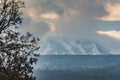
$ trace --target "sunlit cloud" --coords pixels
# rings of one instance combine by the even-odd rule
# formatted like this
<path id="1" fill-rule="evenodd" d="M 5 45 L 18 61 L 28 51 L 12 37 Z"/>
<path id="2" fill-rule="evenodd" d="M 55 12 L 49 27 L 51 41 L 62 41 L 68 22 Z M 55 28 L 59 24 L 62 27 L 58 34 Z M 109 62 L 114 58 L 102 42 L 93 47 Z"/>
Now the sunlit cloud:
<path id="1" fill-rule="evenodd" d="M 104 8 L 105 10 L 105 11 L 109 14 L 95 19 L 97 19 L 97 20 L 110 21 L 120 21 L 120 3 L 107 3 Z"/>
<path id="2" fill-rule="evenodd" d="M 57 31 L 56 30 L 55 24 L 51 23 L 49 23 L 50 27 L 50 30 L 53 32 Z"/>
<path id="3" fill-rule="evenodd" d="M 54 19 L 52 20 L 57 19 L 59 18 L 59 15 L 53 12 L 49 12 L 51 13 L 47 13 L 41 14 L 41 17 L 47 19 Z"/>
<path id="4" fill-rule="evenodd" d="M 31 9 L 30 11 L 29 9 L 28 15 L 31 19 L 33 21 L 38 21 L 39 17 L 38 13 L 35 9 Z"/>
<path id="5" fill-rule="evenodd" d="M 111 31 L 98 31 L 95 33 L 99 33 L 97 34 L 108 36 L 115 39 L 120 39 L 120 31 L 113 30 Z"/>

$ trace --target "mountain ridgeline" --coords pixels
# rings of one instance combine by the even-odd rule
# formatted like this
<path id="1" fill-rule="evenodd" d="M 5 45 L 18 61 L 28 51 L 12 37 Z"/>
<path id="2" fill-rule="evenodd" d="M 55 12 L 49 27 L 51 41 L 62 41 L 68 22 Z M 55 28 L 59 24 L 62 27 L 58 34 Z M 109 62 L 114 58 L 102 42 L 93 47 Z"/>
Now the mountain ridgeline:
<path id="1" fill-rule="evenodd" d="M 50 37 L 48 38 L 44 41 L 41 43 L 41 46 L 40 53 L 44 55 L 107 55 L 111 54 L 110 51 L 111 50 L 109 50 L 96 42 L 90 41 L 92 40 L 82 39 L 70 39 L 64 38 L 54 37 Z"/>

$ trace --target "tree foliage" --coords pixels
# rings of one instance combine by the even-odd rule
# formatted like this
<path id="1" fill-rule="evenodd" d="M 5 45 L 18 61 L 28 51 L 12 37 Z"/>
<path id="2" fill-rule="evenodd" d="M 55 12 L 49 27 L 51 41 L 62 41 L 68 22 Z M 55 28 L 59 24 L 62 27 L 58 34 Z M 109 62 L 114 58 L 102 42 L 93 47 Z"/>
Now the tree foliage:
<path id="1" fill-rule="evenodd" d="M 24 7 L 24 2 L 20 0 L 0 0 L 0 80 L 35 80 L 35 77 L 33 77 L 33 66 L 32 66 L 37 60 L 34 56 L 35 51 L 39 49 L 39 47 L 37 47 L 37 42 L 38 44 L 39 39 L 34 37 L 28 32 L 24 35 L 19 32 L 16 31 L 17 28 L 20 28 L 20 24 L 21 24 L 23 20 L 22 15 L 21 9 Z"/>

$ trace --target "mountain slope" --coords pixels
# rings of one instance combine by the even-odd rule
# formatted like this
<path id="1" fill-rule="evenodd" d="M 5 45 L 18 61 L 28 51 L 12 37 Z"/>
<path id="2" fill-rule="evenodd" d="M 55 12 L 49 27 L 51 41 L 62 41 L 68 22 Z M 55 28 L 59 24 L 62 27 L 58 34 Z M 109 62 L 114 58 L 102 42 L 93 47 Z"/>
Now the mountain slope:
<path id="1" fill-rule="evenodd" d="M 40 53 L 46 55 L 106 55 L 111 53 L 107 51 L 110 51 L 99 44 L 95 42 L 89 40 L 83 39 L 70 39 L 64 38 L 52 37 L 50 38 L 50 37 L 48 38 L 44 41 L 41 43 L 41 46 Z"/>

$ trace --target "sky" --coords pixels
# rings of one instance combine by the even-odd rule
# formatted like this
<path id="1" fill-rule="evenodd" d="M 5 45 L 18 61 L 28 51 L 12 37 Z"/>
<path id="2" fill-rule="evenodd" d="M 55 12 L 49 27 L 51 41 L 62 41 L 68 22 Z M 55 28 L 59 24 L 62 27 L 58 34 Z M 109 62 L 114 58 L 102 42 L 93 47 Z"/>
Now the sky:
<path id="1" fill-rule="evenodd" d="M 24 22 L 23 24 L 22 31 L 29 31 L 35 35 L 41 38 L 50 36 L 65 37 L 78 38 L 82 38 L 91 39 L 100 43 L 104 46 L 112 50 L 114 50 L 119 53 L 120 49 L 120 0 L 24 0 L 25 2 L 25 8 L 23 11 Z"/>

